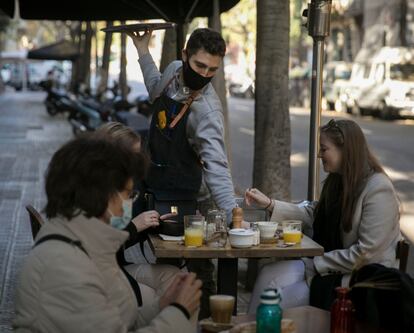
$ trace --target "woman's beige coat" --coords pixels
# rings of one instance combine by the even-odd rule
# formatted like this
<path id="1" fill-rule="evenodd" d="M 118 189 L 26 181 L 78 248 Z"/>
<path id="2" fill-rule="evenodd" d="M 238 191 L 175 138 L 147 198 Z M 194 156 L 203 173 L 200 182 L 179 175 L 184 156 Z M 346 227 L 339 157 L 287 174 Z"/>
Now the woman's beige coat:
<path id="1" fill-rule="evenodd" d="M 327 252 L 322 256 L 315 257 L 313 261 L 316 269 L 322 275 L 339 272 L 345 274 L 342 284 L 346 285 L 351 271 L 359 265 L 371 263 L 378 263 L 388 267 L 397 267 L 396 250 L 397 243 L 401 237 L 399 225 L 399 204 L 391 181 L 385 174 L 375 173 L 368 180 L 357 202 L 352 222 L 352 229 L 350 233 L 341 232 L 344 249 Z M 288 203 L 276 200 L 271 220 L 281 221 L 289 219 L 295 219 L 303 221 L 305 229 L 311 228 L 314 220 L 314 210 L 316 203 L 307 206 Z"/>
<path id="2" fill-rule="evenodd" d="M 126 232 L 117 230 L 97 219 L 79 216 L 70 221 L 59 218 L 52 219 L 43 226 L 38 234 L 37 239 L 49 234 L 60 234 L 81 242 L 88 255 L 75 246 L 58 240 L 50 240 L 36 246 L 27 257 L 20 275 L 20 280 L 16 293 L 16 316 L 13 324 L 16 332 L 74 332 L 78 333 L 85 332 L 126 332 L 159 333 L 166 332 L 194 333 L 194 327 L 179 309 L 170 305 L 160 312 L 157 298 L 150 304 L 145 304 L 139 308 L 133 291 L 127 279 L 117 264 L 115 253 L 128 237 Z"/>

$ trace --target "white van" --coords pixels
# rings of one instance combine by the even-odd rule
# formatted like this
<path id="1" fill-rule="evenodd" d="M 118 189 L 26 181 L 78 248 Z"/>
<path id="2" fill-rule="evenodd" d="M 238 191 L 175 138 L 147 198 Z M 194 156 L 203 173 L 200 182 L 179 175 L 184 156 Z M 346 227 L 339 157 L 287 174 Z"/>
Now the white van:
<path id="1" fill-rule="evenodd" d="M 409 116 L 414 117 L 414 48 L 392 47 L 384 47 L 374 54 L 368 50 L 364 49 L 360 51 L 355 59 L 350 80 L 346 92 L 346 103 L 348 110 L 363 115 L 370 114 L 377 115 L 384 119 L 389 119 L 398 116 Z"/>

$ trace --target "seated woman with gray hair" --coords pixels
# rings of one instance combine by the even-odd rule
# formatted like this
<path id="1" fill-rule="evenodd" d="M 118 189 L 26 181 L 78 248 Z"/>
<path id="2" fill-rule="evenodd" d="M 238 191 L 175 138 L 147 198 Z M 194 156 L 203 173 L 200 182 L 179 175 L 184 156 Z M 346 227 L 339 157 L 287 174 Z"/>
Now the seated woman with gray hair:
<path id="1" fill-rule="evenodd" d="M 133 191 L 133 179 L 142 177 L 145 166 L 142 157 L 110 141 L 84 137 L 68 142 L 54 154 L 47 170 L 45 184 L 47 199 L 45 210 L 48 220 L 42 227 L 35 240 L 35 245 L 26 259 L 21 272 L 15 300 L 16 314 L 13 325 L 17 332 L 163 332 L 195 332 L 195 324 L 189 319 L 198 310 L 201 296 L 201 283 L 194 274 L 184 273 L 177 274 L 166 292 L 160 297 L 154 297 L 152 301 L 142 304 L 140 289 L 135 288 L 124 271 L 117 263 L 115 254 L 128 237 L 128 233 L 122 230 L 124 225 L 130 221 Z"/>

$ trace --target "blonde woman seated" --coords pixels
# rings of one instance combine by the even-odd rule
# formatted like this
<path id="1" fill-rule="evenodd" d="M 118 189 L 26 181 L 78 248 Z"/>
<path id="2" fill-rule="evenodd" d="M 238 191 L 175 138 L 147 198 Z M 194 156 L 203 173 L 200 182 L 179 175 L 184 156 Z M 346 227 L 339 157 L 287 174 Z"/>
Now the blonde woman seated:
<path id="1" fill-rule="evenodd" d="M 172 214 L 166 214 L 161 216 L 156 210 L 150 210 L 142 213 L 136 216 L 132 216 L 129 222 L 124 225 L 122 229 L 129 233 L 129 237 L 117 253 L 117 259 L 119 264 L 123 266 L 134 279 L 139 282 L 144 303 L 147 300 L 152 300 L 156 295 L 160 296 L 165 293 L 168 287 L 176 274 L 181 271 L 177 267 L 170 265 L 156 264 L 136 264 L 132 265 L 124 259 L 124 250 L 135 245 L 142 240 L 142 232 L 149 228 L 157 227 L 160 220 L 171 218 Z M 93 137 L 99 140 L 107 140 L 116 144 L 116 146 L 129 150 L 133 154 L 139 154 L 141 150 L 141 137 L 129 127 L 119 122 L 108 122 L 101 126 L 93 133 Z M 138 192 L 134 191 L 134 200 L 138 199 Z"/>
<path id="2" fill-rule="evenodd" d="M 265 207 L 269 206 L 272 220 L 281 221 L 289 219 L 302 220 L 304 226 L 313 229 L 313 239 L 324 247 L 325 255 L 316 257 L 282 261 L 264 266 L 257 279 L 249 306 L 249 312 L 254 313 L 258 305 L 260 293 L 266 288 L 280 288 L 282 295 L 282 307 L 286 308 L 309 304 L 328 309 L 334 297 L 334 288 L 339 285 L 348 286 L 351 271 L 357 266 L 370 263 L 379 263 L 389 267 L 397 267 L 396 246 L 401 236 L 399 226 L 399 203 L 392 183 L 377 160 L 370 151 L 361 128 L 352 120 L 332 120 L 327 124 L 321 127 L 319 155 L 325 171 L 328 175 L 324 182 L 319 202 L 306 204 L 295 204 L 271 199 L 256 189 L 246 190 L 245 197 L 247 203 Z"/>

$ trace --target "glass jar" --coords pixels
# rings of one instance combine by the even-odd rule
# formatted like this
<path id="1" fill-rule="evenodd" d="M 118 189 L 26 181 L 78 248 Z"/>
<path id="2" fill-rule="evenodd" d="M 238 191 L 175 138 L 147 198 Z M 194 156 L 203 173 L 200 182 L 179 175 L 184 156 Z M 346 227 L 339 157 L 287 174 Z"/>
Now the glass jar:
<path id="1" fill-rule="evenodd" d="M 212 210 L 208 210 L 206 221 L 205 240 L 206 245 L 212 247 L 225 247 L 227 240 L 227 230 L 226 215 L 224 210 L 214 209 L 210 209 Z"/>
<path id="2" fill-rule="evenodd" d="M 252 222 L 254 223 L 251 223 L 251 229 L 255 232 L 254 239 L 253 245 L 256 246 L 260 244 L 260 231 L 257 223 L 256 222 Z"/>

